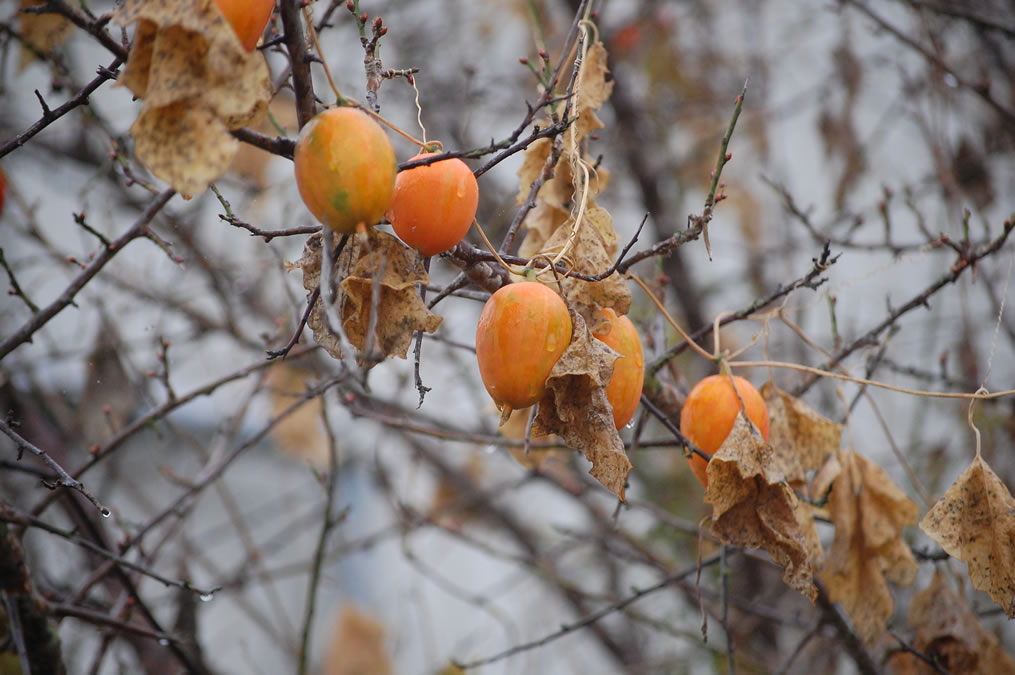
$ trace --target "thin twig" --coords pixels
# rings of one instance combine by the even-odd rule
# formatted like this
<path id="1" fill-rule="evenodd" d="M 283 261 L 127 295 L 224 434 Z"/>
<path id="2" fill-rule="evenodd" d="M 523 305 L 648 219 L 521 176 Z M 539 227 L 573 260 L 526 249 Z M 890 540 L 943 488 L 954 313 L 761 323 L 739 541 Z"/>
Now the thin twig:
<path id="1" fill-rule="evenodd" d="M 0 430 L 14 442 L 20 456 L 25 450 L 38 457 L 54 472 L 60 477 L 51 482 L 43 480 L 43 484 L 51 489 L 59 487 L 71 489 L 80 492 L 106 518 L 110 515 L 109 509 L 102 505 L 100 501 L 87 490 L 80 481 L 76 480 L 46 452 L 23 438 L 4 420 L 0 420 Z"/>

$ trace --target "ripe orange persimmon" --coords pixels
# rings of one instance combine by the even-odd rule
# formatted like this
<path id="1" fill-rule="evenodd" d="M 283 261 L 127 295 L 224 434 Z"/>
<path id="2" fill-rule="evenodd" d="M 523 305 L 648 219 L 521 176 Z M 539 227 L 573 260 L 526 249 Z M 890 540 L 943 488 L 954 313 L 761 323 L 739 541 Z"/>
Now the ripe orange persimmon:
<path id="1" fill-rule="evenodd" d="M 355 232 L 359 224 L 373 225 L 380 221 L 391 201 L 397 169 L 395 154 L 385 131 L 363 111 L 349 107 L 338 107 L 321 112 L 303 127 L 296 143 L 293 159 L 297 186 L 305 205 L 321 223 L 340 233 L 347 234 Z"/>
<path id="2" fill-rule="evenodd" d="M 387 217 L 397 235 L 407 244 L 427 257 L 449 250 L 464 238 L 475 216 L 479 197 L 477 181 L 468 166 L 461 159 L 453 158 L 399 172 L 396 179 L 393 198 L 387 213 Z M 426 158 L 437 153 L 422 153 L 412 159 Z"/>
<path id="3" fill-rule="evenodd" d="M 506 285 L 495 292 L 489 299 L 483 309 L 477 326 L 476 351 L 480 374 L 488 392 L 503 412 L 533 405 L 545 396 L 545 382 L 552 369 L 571 340 L 572 324 L 567 306 L 560 296 L 539 282 L 526 281 Z"/>
<path id="4" fill-rule="evenodd" d="M 627 316 L 618 316 L 612 308 L 603 308 L 602 311 L 610 322 L 610 330 L 605 333 L 592 333 L 595 337 L 622 355 L 615 363 L 612 377 L 606 389 L 607 397 L 613 409 L 613 414 L 616 427 L 619 430 L 631 420 L 640 401 L 644 377 L 644 361 L 642 345 L 639 334 L 633 324 Z"/>
<path id="5" fill-rule="evenodd" d="M 735 392 L 729 375 L 722 374 L 705 377 L 691 390 L 681 411 L 680 432 L 705 453 L 714 454 L 722 444 L 732 429 L 741 407 L 737 394 L 742 398 L 748 419 L 756 426 L 767 441 L 769 432 L 769 423 L 767 407 L 760 393 L 750 382 L 739 376 L 732 376 L 737 388 Z M 708 480 L 706 471 L 707 463 L 701 456 L 694 454 L 688 460 L 691 469 L 698 481 L 707 489 Z"/>
<path id="6" fill-rule="evenodd" d="M 275 0 L 214 0 L 217 6 L 238 37 L 245 50 L 249 52 L 254 50 L 267 25 L 275 6 Z"/>

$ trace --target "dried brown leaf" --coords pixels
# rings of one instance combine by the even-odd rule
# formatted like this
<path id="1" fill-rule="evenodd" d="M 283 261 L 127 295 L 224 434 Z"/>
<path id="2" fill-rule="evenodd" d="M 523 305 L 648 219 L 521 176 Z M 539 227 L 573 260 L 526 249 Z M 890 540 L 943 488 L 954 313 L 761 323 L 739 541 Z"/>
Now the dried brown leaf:
<path id="1" fill-rule="evenodd" d="M 1015 501 L 1008 489 L 983 459 L 977 456 L 973 461 L 924 517 L 919 526 L 926 534 L 939 543 L 948 554 L 967 564 L 972 586 L 989 594 L 992 600 L 1000 606 L 1010 618 L 1015 617 Z"/>
<path id="2" fill-rule="evenodd" d="M 887 581 L 902 585 L 912 583 L 918 565 L 901 537 L 903 526 L 915 523 L 919 513 L 918 508 L 891 480 L 878 465 L 851 451 L 839 451 L 839 460 L 842 470 L 835 479 L 829 499 L 829 509 L 835 528 L 835 537 L 820 578 L 827 584 L 830 599 L 841 604 L 851 619 L 857 632 L 865 643 L 871 643 L 883 633 L 895 605 Z"/>
<path id="3" fill-rule="evenodd" d="M 350 341 L 357 349 L 364 350 L 368 344 L 372 298 L 376 278 L 379 270 L 383 270 L 379 280 L 381 286 L 373 348 L 385 357 L 393 355 L 405 359 L 415 331 L 436 332 L 443 318 L 429 311 L 420 296 L 417 285 L 429 283 L 429 277 L 417 253 L 391 234 L 369 229 L 365 239 L 356 236 L 355 245 L 347 245 L 338 262 L 341 267 L 344 257 L 349 259 L 350 272 L 340 283 L 343 327 Z"/>
<path id="4" fill-rule="evenodd" d="M 519 190 L 516 200 L 516 205 L 522 205 L 527 198 L 533 183 L 539 178 L 550 155 L 552 143 L 550 139 L 543 138 L 535 141 L 528 146 L 523 154 L 523 162 L 516 173 L 519 179 Z"/>
<path id="5" fill-rule="evenodd" d="M 774 449 L 773 460 L 791 484 L 806 484 L 806 472 L 820 469 L 830 455 L 835 455 L 841 445 L 842 425 L 835 423 L 816 412 L 802 401 L 781 390 L 769 381 L 760 389 L 768 410 L 770 422 L 769 441 Z"/>
<path id="6" fill-rule="evenodd" d="M 197 107 L 185 100 L 162 107 L 144 109 L 130 129 L 135 142 L 135 153 L 139 160 L 155 175 L 183 194 L 193 195 L 201 192 L 228 169 L 239 144 L 219 118 L 207 108 Z"/>
<path id="7" fill-rule="evenodd" d="M 542 251 L 546 242 L 553 233 L 569 219 L 569 212 L 565 210 L 556 208 L 542 201 L 537 201 L 535 206 L 526 216 L 523 223 L 527 231 L 518 251 L 519 256 L 528 259 Z"/>
<path id="8" fill-rule="evenodd" d="M 318 289 L 320 284 L 323 241 L 321 233 L 315 233 L 306 240 L 301 257 L 293 263 L 286 265 L 288 271 L 300 269 L 303 275 L 303 286 L 307 293 L 308 300 L 314 291 Z M 307 324 L 311 329 L 315 340 L 328 354 L 337 359 L 344 358 L 341 337 L 331 332 L 326 325 L 322 303 L 319 298 L 309 314 Z"/>
<path id="9" fill-rule="evenodd" d="M 817 552 L 806 522 L 813 523 L 798 506 L 799 501 L 790 486 L 780 479 L 771 480 L 767 467 L 770 463 L 773 451 L 743 414 L 739 414 L 730 433 L 707 466 L 708 486 L 704 501 L 713 505 L 712 530 L 723 543 L 752 548 L 763 548 L 784 571 L 783 578 L 788 585 L 814 601 L 817 591 L 813 583 L 813 555 Z"/>
<path id="10" fill-rule="evenodd" d="M 995 635 L 986 630 L 963 597 L 956 593 L 940 571 L 936 571 L 930 586 L 916 594 L 911 602 L 908 621 L 916 631 L 912 646 L 936 661 L 947 671 L 956 675 L 973 675 L 979 673 L 1015 673 L 1015 661 L 1006 653 Z M 928 674 L 935 672 L 928 664 L 918 661 L 910 672 Z"/>
<path id="11" fill-rule="evenodd" d="M 593 331 L 599 330 L 603 317 L 595 310 L 605 307 L 613 308 L 620 316 L 628 313 L 632 300 L 631 292 L 625 280 L 618 274 L 593 282 L 568 277 L 562 281 L 564 295 L 570 307 L 582 315 Z M 606 250 L 606 242 L 594 224 L 584 220 L 575 237 L 568 256 L 574 263 L 574 271 L 589 275 L 595 275 L 606 271 L 612 266 L 613 260 Z M 544 244 L 543 249 L 550 255 L 563 249 L 571 236 L 569 224 L 557 229 Z"/>
<path id="12" fill-rule="evenodd" d="M 269 70 L 261 52 L 247 53 L 212 0 L 161 0 L 150 2 L 129 0 L 114 13 L 113 20 L 125 26 L 138 22 L 127 66 L 119 82 L 145 101 L 141 113 L 131 132 L 139 146 L 145 146 L 146 152 L 138 151 L 138 158 L 157 176 L 182 193 L 191 194 L 203 191 L 210 182 L 225 172 L 238 147 L 237 142 L 227 143 L 228 131 L 255 122 L 265 115 L 272 92 Z M 195 152 L 195 141 L 210 140 L 211 158 Z M 209 116 L 216 118 L 214 124 L 204 125 Z"/>
<path id="13" fill-rule="evenodd" d="M 75 28 L 74 24 L 65 17 L 56 13 L 31 13 L 19 12 L 19 28 L 18 32 L 23 43 L 20 50 L 18 63 L 19 71 L 23 71 L 37 59 L 39 54 L 47 55 L 69 38 Z M 47 4 L 44 0 L 21 0 L 20 6 L 22 10 L 28 7 L 39 6 Z"/>
<path id="14" fill-rule="evenodd" d="M 538 435 L 557 434 L 571 447 L 582 451 L 593 466 L 589 473 L 608 489 L 623 500 L 626 482 L 632 466 L 625 452 L 624 447 L 614 423 L 612 409 L 606 396 L 605 387 L 611 379 L 615 361 L 620 355 L 592 336 L 581 315 L 572 312 L 573 329 L 571 342 L 551 371 L 546 383 L 549 394 L 538 404 L 536 420 L 533 425 L 533 433 Z"/>
<path id="15" fill-rule="evenodd" d="M 339 614 L 327 650 L 323 671 L 324 675 L 391 675 L 393 668 L 385 646 L 385 628 L 377 619 L 351 606 L 344 606 Z"/>
<path id="16" fill-rule="evenodd" d="M 587 51 L 581 67 L 580 79 L 581 85 L 578 91 L 577 108 L 579 112 L 599 110 L 612 94 L 614 83 L 606 77 L 609 71 L 607 66 L 608 54 L 602 42 L 596 41 Z"/>

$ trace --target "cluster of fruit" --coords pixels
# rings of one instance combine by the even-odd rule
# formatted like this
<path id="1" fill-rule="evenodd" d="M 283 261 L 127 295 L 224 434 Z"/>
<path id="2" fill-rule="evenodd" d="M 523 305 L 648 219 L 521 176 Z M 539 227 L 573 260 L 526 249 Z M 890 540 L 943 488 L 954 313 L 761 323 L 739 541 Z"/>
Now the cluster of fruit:
<path id="1" fill-rule="evenodd" d="M 386 217 L 401 240 L 427 257 L 445 252 L 462 240 L 472 224 L 478 204 L 478 184 L 471 170 L 459 159 L 446 159 L 398 173 L 395 153 L 385 131 L 361 109 L 340 106 L 318 114 L 302 129 L 293 152 L 296 181 L 302 199 L 316 219 L 337 233 L 351 234 Z M 476 348 L 481 377 L 491 397 L 502 410 L 521 409 L 534 405 L 546 396 L 546 380 L 572 339 L 572 321 L 565 301 L 547 286 L 531 280 L 502 286 L 485 304 L 477 327 Z M 681 432 L 705 454 L 714 454 L 728 435 L 741 408 L 767 440 L 769 423 L 765 402 L 755 387 L 744 378 L 716 375 L 705 378 L 692 389 L 681 412 Z M 606 390 L 617 430 L 629 424 L 640 401 L 645 373 L 641 340 L 631 320 L 606 307 L 607 331 L 593 335 L 620 354 Z M 263 1 L 259 12 L 240 11 L 240 3 L 215 0 L 247 50 L 253 49 L 267 24 L 274 2 Z M 688 460 L 695 477 L 707 488 L 706 458 L 694 453 Z M 424 151 L 415 158 L 421 159 L 435 155 Z"/>
<path id="2" fill-rule="evenodd" d="M 543 399 L 546 394 L 545 383 L 555 365 L 571 341 L 573 328 L 569 311 L 563 299 L 547 286 L 535 281 L 525 281 L 506 285 L 495 292 L 486 303 L 479 319 L 476 337 L 476 351 L 481 377 L 489 394 L 501 409 L 509 411 L 528 407 Z M 607 330 L 594 336 L 621 355 L 615 363 L 612 377 L 606 388 L 607 397 L 613 410 L 614 422 L 618 430 L 631 420 L 640 400 L 644 373 L 643 351 L 639 335 L 629 317 L 617 315 L 611 308 L 604 308 L 603 313 L 610 324 Z"/>
<path id="3" fill-rule="evenodd" d="M 338 107 L 319 113 L 301 129 L 294 152 L 295 177 L 301 197 L 312 214 L 324 225 L 339 233 L 351 234 L 359 227 L 377 224 L 385 215 L 400 239 L 426 257 L 449 250 L 462 240 L 472 224 L 478 204 L 478 184 L 470 168 L 460 159 L 452 158 L 398 172 L 394 150 L 384 130 L 363 111 L 352 107 Z M 421 153 L 415 159 L 430 157 L 435 153 Z"/>

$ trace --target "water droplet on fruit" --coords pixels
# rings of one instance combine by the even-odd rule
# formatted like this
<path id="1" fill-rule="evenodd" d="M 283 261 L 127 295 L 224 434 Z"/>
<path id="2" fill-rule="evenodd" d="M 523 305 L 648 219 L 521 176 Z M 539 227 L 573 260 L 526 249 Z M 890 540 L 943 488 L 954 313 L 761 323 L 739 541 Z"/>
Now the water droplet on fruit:
<path id="1" fill-rule="evenodd" d="M 208 593 L 204 593 L 199 595 L 199 599 L 203 602 L 210 602 L 214 596 L 213 591 Z"/>
<path id="2" fill-rule="evenodd" d="M 111 513 L 109 509 L 107 508 L 102 508 L 100 512 L 103 517 L 106 518 L 110 517 Z"/>

